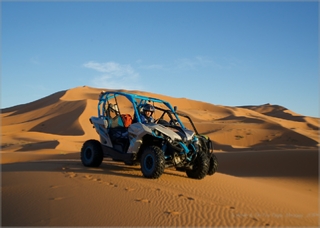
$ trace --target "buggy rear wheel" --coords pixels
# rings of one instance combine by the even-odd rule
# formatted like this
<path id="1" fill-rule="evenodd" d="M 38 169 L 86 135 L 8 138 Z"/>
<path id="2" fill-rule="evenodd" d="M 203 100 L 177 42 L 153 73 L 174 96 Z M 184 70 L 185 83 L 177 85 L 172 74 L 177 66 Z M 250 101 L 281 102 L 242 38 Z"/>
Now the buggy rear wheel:
<path id="1" fill-rule="evenodd" d="M 193 166 L 191 170 L 186 170 L 186 173 L 189 178 L 199 179 L 203 179 L 207 174 L 209 169 L 209 160 L 207 156 L 204 152 L 200 151 L 199 151 L 195 160 Z"/>
<path id="2" fill-rule="evenodd" d="M 141 161 L 140 166 L 141 164 L 141 170 L 144 177 L 149 178 L 155 179 L 160 177 L 164 171 L 165 167 L 165 160 L 163 152 L 159 147 L 155 146 L 150 146 L 145 148 L 141 157 Z"/>
<path id="3" fill-rule="evenodd" d="M 218 167 L 218 161 L 216 156 L 212 153 L 209 155 L 209 159 L 210 163 L 209 166 L 208 175 L 212 175 L 217 171 Z"/>
<path id="4" fill-rule="evenodd" d="M 103 158 L 103 153 L 101 145 L 99 141 L 95 140 L 87 140 L 83 145 L 81 149 L 81 160 L 83 165 L 89 167 L 98 167 L 101 165 Z"/>

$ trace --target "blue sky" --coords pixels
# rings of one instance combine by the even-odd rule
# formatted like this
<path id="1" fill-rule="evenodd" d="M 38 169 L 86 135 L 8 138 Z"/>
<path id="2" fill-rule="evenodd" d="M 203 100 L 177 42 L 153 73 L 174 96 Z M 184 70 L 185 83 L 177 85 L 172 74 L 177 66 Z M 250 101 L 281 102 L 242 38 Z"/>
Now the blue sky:
<path id="1" fill-rule="evenodd" d="M 139 90 L 177 97 L 183 97 L 225 106 L 258 105 L 268 103 L 280 105 L 300 114 L 319 117 L 319 47 L 318 32 L 319 6 L 317 1 L 301 2 L 277 2 L 233 1 L 221 2 L 217 1 L 193 2 L 112 2 L 108 1 L 78 2 L 17 2 L 1 1 L 1 109 L 30 102 L 59 91 L 85 85 L 100 88 Z"/>

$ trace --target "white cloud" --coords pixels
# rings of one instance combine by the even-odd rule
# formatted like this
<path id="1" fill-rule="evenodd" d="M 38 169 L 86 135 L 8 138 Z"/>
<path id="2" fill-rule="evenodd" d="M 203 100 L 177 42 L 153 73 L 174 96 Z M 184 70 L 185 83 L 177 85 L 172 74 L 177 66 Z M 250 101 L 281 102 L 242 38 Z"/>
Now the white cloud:
<path id="1" fill-rule="evenodd" d="M 93 78 L 91 82 L 92 86 L 101 88 L 114 89 L 142 90 L 143 86 L 139 83 L 140 75 L 129 65 L 124 65 L 114 62 L 99 63 L 97 62 L 91 61 L 84 64 L 83 66 L 87 68 L 92 69 L 99 72 L 104 74 L 102 74 Z"/>
<path id="2" fill-rule="evenodd" d="M 164 68 L 164 66 L 159 64 L 153 64 L 149 65 L 145 65 L 138 67 L 142 69 L 153 70 L 163 70 Z"/>
<path id="3" fill-rule="evenodd" d="M 193 59 L 184 58 L 182 59 L 178 59 L 175 64 L 177 69 L 184 69 L 188 70 L 193 69 L 198 65 L 198 61 L 197 61 Z"/>
<path id="4" fill-rule="evenodd" d="M 204 56 L 196 56 L 192 58 L 180 58 L 175 60 L 171 63 L 167 64 L 148 64 L 150 65 L 143 64 L 142 65 L 143 61 L 139 59 L 139 60 L 135 62 L 139 65 L 139 69 L 146 70 L 156 70 L 177 71 L 184 71 L 195 70 L 207 67 L 219 68 L 223 68 L 223 66 L 212 59 L 208 57 Z"/>
<path id="5" fill-rule="evenodd" d="M 128 74 L 132 74 L 134 71 L 130 65 L 122 65 L 118 63 L 113 62 L 101 63 L 91 61 L 89 62 L 84 64 L 85 67 L 93 69 L 99 72 L 108 73 L 121 76 L 121 75 Z"/>

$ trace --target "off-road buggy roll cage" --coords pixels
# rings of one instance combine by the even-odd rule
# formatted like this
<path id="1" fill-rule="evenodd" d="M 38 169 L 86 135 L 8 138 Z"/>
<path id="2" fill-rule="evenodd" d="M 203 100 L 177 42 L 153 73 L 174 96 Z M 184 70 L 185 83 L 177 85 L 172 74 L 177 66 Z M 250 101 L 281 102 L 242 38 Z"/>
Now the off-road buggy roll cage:
<path id="1" fill-rule="evenodd" d="M 108 108 L 110 103 L 108 102 L 112 99 L 116 99 L 115 100 L 117 104 L 117 97 L 119 96 L 123 96 L 127 98 L 133 105 L 134 113 L 135 114 L 134 118 L 134 122 L 141 122 L 140 114 L 141 112 L 140 108 L 142 108 L 145 104 L 150 103 L 157 109 L 159 110 L 166 111 L 166 110 L 155 106 L 154 103 L 164 104 L 170 111 L 172 115 L 174 115 L 176 119 L 182 128 L 186 128 L 185 127 L 178 117 L 174 110 L 177 110 L 172 108 L 171 104 L 163 100 L 157 99 L 158 98 L 147 97 L 135 94 L 131 94 L 123 92 L 108 92 L 101 94 L 98 105 L 98 117 L 101 118 L 105 117 L 105 113 L 109 110 L 106 109 Z M 117 105 L 119 108 L 118 104 Z M 121 114 L 120 110 L 119 111 Z"/>
<path id="2" fill-rule="evenodd" d="M 199 134 L 192 120 L 189 116 L 177 111 L 177 107 L 173 108 L 169 102 L 156 98 L 150 97 L 118 91 L 110 91 L 108 92 L 102 92 L 99 97 L 98 108 L 98 117 L 91 117 L 90 120 L 100 137 L 100 142 L 96 140 L 89 140 L 84 143 L 81 152 L 81 157 L 82 163 L 86 166 L 99 166 L 104 157 L 111 157 L 113 160 L 122 161 L 126 164 L 135 164 L 140 163 L 142 172 L 145 177 L 152 178 L 158 178 L 163 172 L 165 167 L 174 166 L 177 170 L 186 171 L 187 175 L 192 178 L 201 179 L 206 175 L 212 175 L 217 169 L 218 164 L 216 158 L 213 153 L 213 148 L 211 140 L 207 137 Z M 152 104 L 155 109 L 154 115 L 160 111 L 161 115 L 153 116 L 156 122 L 152 123 L 142 123 L 140 116 L 143 106 L 147 104 Z M 130 109 L 127 104 L 123 110 L 129 110 L 133 111 L 133 117 L 129 114 L 122 114 L 118 99 L 122 99 L 122 103 L 130 102 Z M 194 131 L 186 128 L 179 116 L 188 119 Z M 111 118 L 111 113 L 116 116 Z"/>

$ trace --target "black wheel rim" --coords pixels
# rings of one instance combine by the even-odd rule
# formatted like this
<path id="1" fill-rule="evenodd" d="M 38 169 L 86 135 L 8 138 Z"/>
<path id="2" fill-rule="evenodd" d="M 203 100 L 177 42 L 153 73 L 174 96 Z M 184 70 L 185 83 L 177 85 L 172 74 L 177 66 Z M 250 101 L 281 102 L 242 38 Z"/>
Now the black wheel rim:
<path id="1" fill-rule="evenodd" d="M 151 171 L 154 165 L 154 160 L 152 156 L 150 155 L 148 155 L 146 156 L 144 161 L 145 165 L 147 171 Z"/>
<path id="2" fill-rule="evenodd" d="M 92 151 L 91 148 L 87 148 L 85 151 L 85 157 L 87 160 L 91 159 L 92 155 Z"/>

